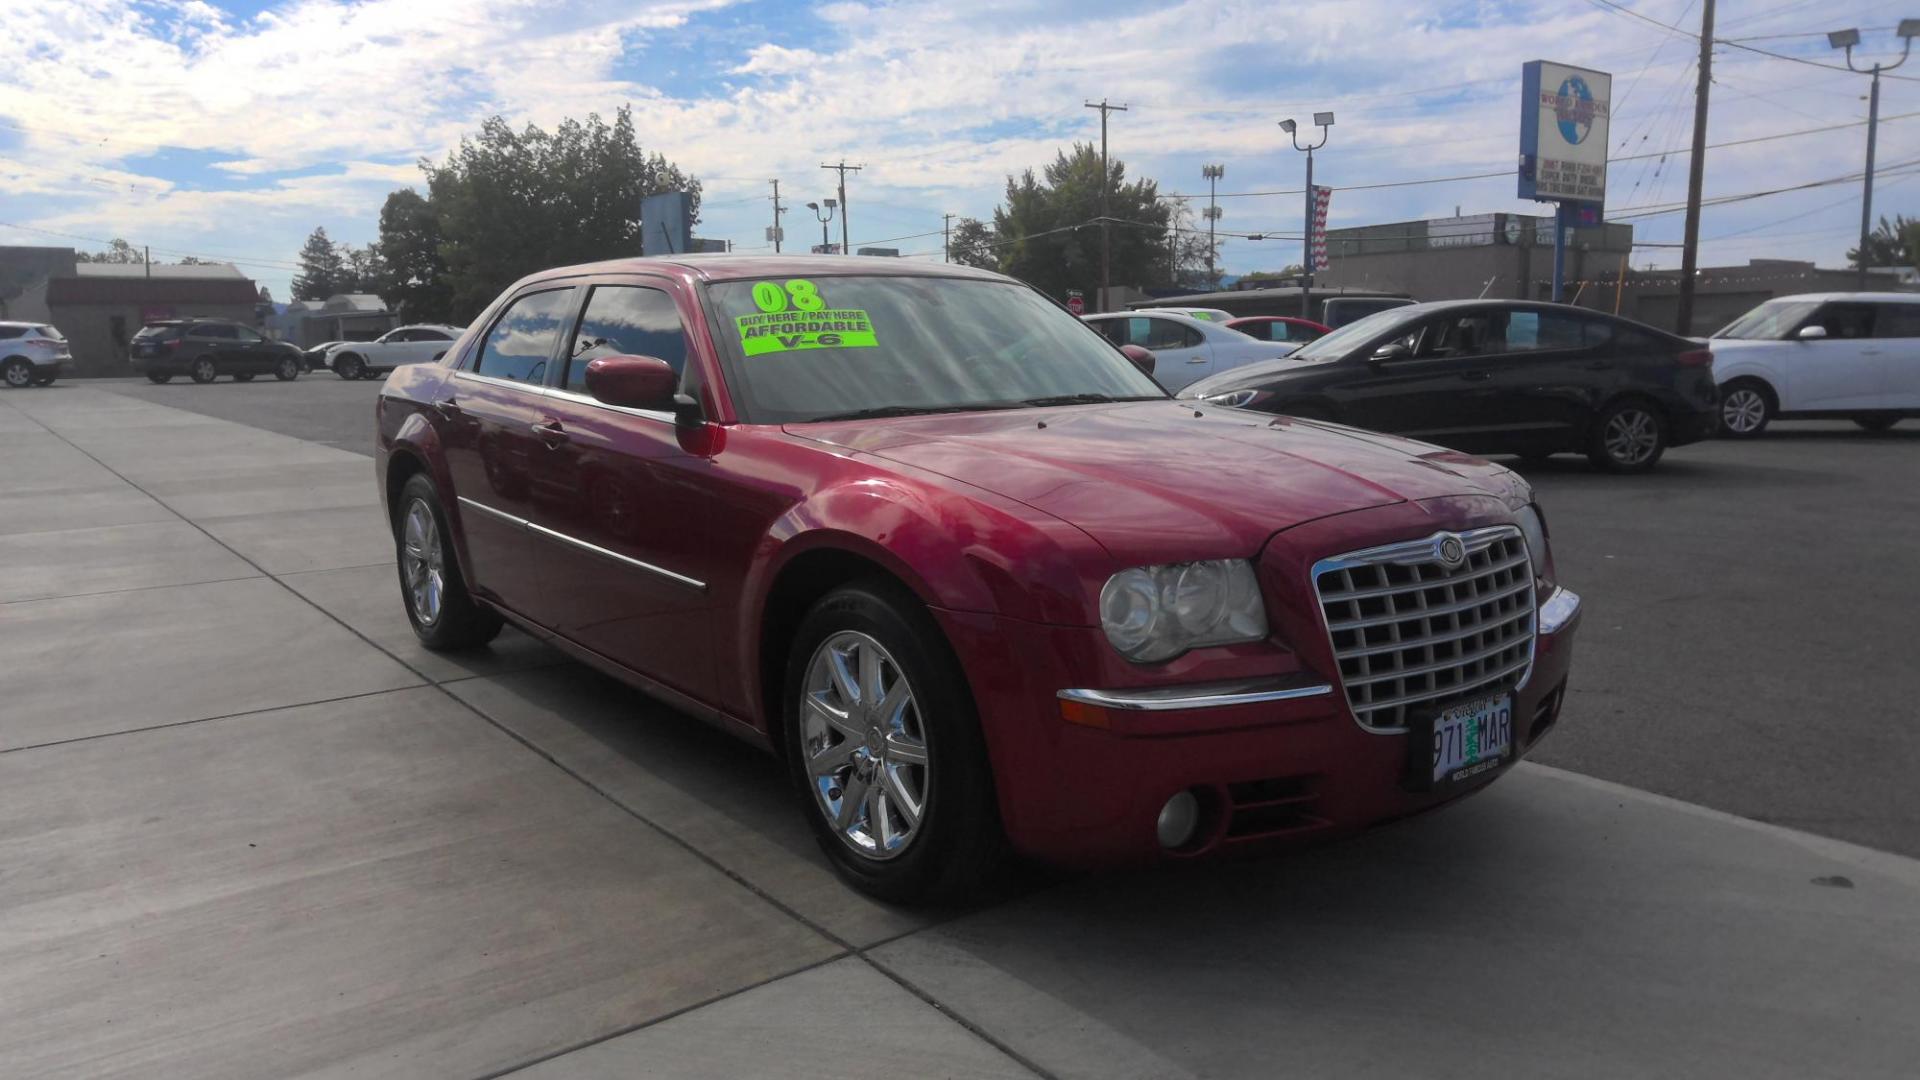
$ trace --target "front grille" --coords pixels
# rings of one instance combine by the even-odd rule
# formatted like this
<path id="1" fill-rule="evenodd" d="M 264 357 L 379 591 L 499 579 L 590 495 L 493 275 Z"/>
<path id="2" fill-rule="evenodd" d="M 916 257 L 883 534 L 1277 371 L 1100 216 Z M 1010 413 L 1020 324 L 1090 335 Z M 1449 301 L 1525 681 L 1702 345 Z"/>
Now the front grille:
<path id="1" fill-rule="evenodd" d="M 1521 685 L 1532 662 L 1535 621 L 1534 579 L 1524 539 L 1514 526 L 1498 526 L 1383 546 L 1323 560 L 1313 568 L 1314 582 L 1349 705 L 1361 726 L 1377 731 L 1404 731 L 1410 711 L 1429 703 L 1497 692 Z M 1442 558 L 1442 550 L 1457 539 L 1465 559 L 1452 569 Z"/>

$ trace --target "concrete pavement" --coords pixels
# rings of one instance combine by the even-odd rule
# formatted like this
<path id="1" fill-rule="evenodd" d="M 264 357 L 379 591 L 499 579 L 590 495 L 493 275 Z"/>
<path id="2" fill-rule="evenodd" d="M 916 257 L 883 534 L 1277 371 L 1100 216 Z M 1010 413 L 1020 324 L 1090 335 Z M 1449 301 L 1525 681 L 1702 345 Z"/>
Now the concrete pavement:
<path id="1" fill-rule="evenodd" d="M 472 656 L 433 656 L 412 644 L 364 456 L 80 385 L 0 394 L 0 1001 L 0 1074 L 500 1076 L 582 1076 L 1000 1076 L 1549 1075 L 1907 1076 L 1920 1048 L 1920 863 L 1531 765 L 1452 810 L 1284 859 L 1055 882 L 981 911 L 904 913 L 862 901 L 830 876 L 767 758 L 511 633 Z"/>

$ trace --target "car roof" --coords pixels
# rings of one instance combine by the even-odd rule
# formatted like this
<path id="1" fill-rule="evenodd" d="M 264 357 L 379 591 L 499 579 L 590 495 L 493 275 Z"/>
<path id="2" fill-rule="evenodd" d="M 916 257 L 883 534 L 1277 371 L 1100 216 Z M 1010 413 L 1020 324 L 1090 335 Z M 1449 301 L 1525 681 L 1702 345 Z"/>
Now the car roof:
<path id="1" fill-rule="evenodd" d="M 1774 297 L 1771 300 L 1820 302 L 1839 301 L 1911 303 L 1920 303 L 1920 293 L 1902 292 L 1836 292 L 1793 294 Z"/>
<path id="2" fill-rule="evenodd" d="M 1003 275 L 954 264 L 878 256 L 692 254 L 672 256 L 646 256 L 553 268 L 528 277 L 526 281 L 604 273 L 667 271 L 689 279 L 715 282 L 748 279 L 782 277 L 861 276 L 940 277 L 1013 283 L 1015 279 Z"/>

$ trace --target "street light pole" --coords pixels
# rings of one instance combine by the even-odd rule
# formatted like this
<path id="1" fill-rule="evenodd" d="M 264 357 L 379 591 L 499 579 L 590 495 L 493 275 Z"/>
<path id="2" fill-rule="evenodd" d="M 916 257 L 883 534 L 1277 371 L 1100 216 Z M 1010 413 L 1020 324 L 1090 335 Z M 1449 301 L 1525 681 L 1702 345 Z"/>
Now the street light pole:
<path id="1" fill-rule="evenodd" d="M 1330 134 L 1328 130 L 1334 123 L 1334 112 L 1328 111 L 1314 113 L 1314 122 L 1321 130 L 1320 141 L 1303 146 L 1300 141 L 1296 122 L 1290 118 L 1280 121 L 1279 125 L 1290 137 L 1295 149 L 1306 153 L 1306 180 L 1301 293 L 1301 317 L 1311 319 L 1311 287 L 1315 268 L 1313 253 L 1315 235 L 1315 193 L 1313 181 L 1313 152 L 1326 144 Z"/>
<path id="2" fill-rule="evenodd" d="M 822 236 L 821 253 L 828 253 L 831 246 L 828 224 L 833 218 L 835 208 L 839 205 L 836 199 L 829 198 L 824 200 L 824 215 L 820 203 L 810 202 L 806 204 L 807 208 L 813 211 L 822 228 Z"/>
<path id="3" fill-rule="evenodd" d="M 1890 71 L 1904 64 L 1909 57 L 1913 38 L 1920 35 L 1920 19 L 1902 19 L 1896 29 L 1904 45 L 1899 60 L 1887 65 L 1876 62 L 1868 70 L 1854 67 L 1851 50 L 1861 41 L 1858 28 L 1832 32 L 1827 36 L 1831 47 L 1844 50 L 1847 67 L 1857 73 L 1870 74 L 1871 83 L 1859 246 L 1858 289 L 1865 292 L 1868 283 L 1869 259 L 1869 244 L 1872 227 L 1872 202 L 1880 93 L 1880 78 L 1883 71 Z"/>

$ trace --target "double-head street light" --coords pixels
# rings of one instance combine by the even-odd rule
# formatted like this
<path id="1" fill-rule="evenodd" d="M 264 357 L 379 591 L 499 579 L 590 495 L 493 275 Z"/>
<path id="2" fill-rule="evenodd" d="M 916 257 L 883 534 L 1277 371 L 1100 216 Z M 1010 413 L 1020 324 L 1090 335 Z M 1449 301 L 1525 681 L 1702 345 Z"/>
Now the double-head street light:
<path id="1" fill-rule="evenodd" d="M 822 227 L 822 236 L 821 253 L 829 253 L 831 247 L 829 236 L 828 223 L 832 220 L 834 211 L 839 204 L 835 198 L 828 198 L 824 201 L 824 213 L 822 209 L 822 203 L 808 202 L 805 206 L 814 212 Z"/>
<path id="2" fill-rule="evenodd" d="M 1301 317 L 1311 319 L 1310 292 L 1314 270 L 1315 208 L 1316 201 L 1313 180 L 1313 152 L 1325 145 L 1330 134 L 1328 130 L 1334 123 L 1334 112 L 1326 111 L 1314 113 L 1313 123 L 1321 129 L 1319 141 L 1302 145 L 1296 122 L 1290 118 L 1280 121 L 1279 125 L 1290 137 L 1295 149 L 1306 153 L 1305 228 L 1303 234 Z"/>
<path id="3" fill-rule="evenodd" d="M 1868 280 L 1869 241 L 1871 233 L 1871 212 L 1881 73 L 1900 67 L 1909 58 L 1913 38 L 1920 35 L 1920 19 L 1901 19 L 1895 31 L 1902 41 L 1902 49 L 1899 59 L 1889 64 L 1874 62 L 1870 68 L 1857 68 L 1852 58 L 1852 50 L 1862 42 L 1859 29 L 1848 29 L 1831 32 L 1827 35 L 1830 46 L 1844 51 L 1847 67 L 1857 73 L 1870 74 L 1871 84 L 1859 250 L 1858 287 L 1864 291 Z"/>

